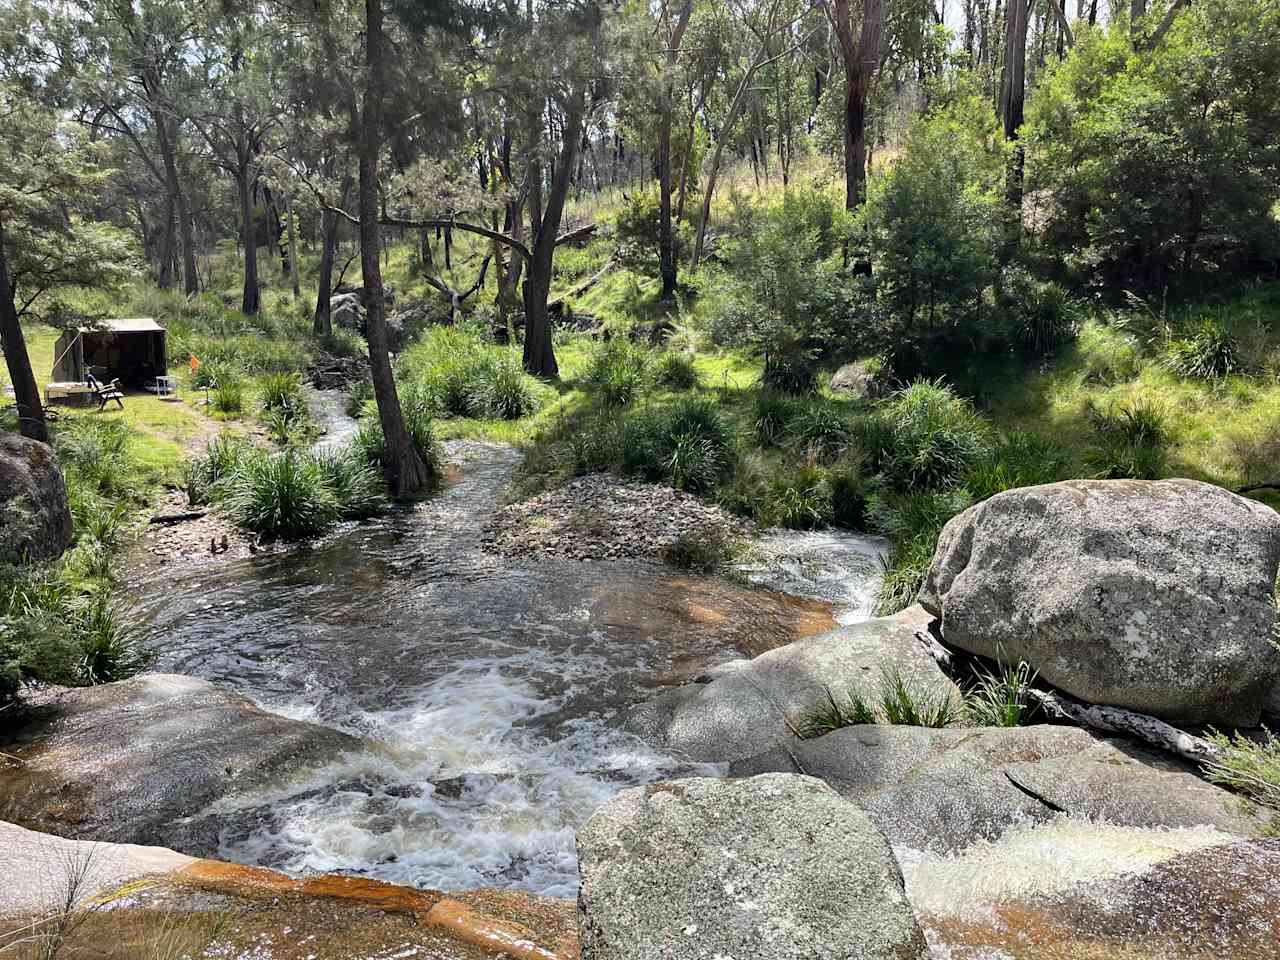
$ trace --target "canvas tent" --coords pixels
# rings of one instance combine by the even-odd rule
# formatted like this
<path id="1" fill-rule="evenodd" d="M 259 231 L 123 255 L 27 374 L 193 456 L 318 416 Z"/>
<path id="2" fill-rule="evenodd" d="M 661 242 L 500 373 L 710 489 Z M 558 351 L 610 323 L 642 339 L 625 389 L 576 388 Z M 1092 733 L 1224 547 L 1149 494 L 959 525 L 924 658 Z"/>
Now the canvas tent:
<path id="1" fill-rule="evenodd" d="M 91 371 L 101 380 L 118 379 L 126 386 L 142 389 L 152 385 L 155 379 L 167 374 L 166 331 L 152 318 L 134 318 L 97 321 L 63 333 L 54 348 L 55 364 L 51 377 L 55 382 L 76 383 L 85 381 L 87 372 Z"/>

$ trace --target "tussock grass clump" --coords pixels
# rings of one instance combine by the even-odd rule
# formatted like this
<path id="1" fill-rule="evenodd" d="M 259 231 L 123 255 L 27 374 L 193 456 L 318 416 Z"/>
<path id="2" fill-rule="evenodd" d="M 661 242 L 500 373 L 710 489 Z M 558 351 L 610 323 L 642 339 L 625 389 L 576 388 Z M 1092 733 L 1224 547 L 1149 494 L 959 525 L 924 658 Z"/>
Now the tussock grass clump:
<path id="1" fill-rule="evenodd" d="M 943 728 L 961 725 L 965 719 L 963 706 L 947 687 L 924 685 L 907 679 L 897 666 L 888 662 L 881 664 L 878 682 L 873 690 L 850 689 L 841 700 L 828 689 L 825 698 L 802 718 L 796 729 L 801 738 L 812 739 L 848 726 L 879 724 Z"/>
<path id="2" fill-rule="evenodd" d="M 975 685 L 965 693 L 965 706 L 969 721 L 975 726 L 1014 727 L 1026 725 L 1038 718 L 1042 712 L 1037 702 L 1030 697 L 1029 692 L 1038 675 L 1024 660 L 1014 665 L 1001 663 L 995 671 L 979 667 L 975 672 Z"/>
<path id="3" fill-rule="evenodd" d="M 1000 440 L 974 462 L 965 478 L 965 486 L 975 501 L 984 500 L 998 493 L 1017 488 L 1050 483 L 1069 478 L 1072 474 L 1069 455 L 1064 448 L 1049 438 L 1029 432 L 1015 432 Z"/>
<path id="4" fill-rule="evenodd" d="M 1095 428 L 1095 444 L 1090 457 L 1090 465 L 1101 479 L 1134 479 L 1153 480 L 1162 478 L 1167 472 L 1168 448 L 1172 438 L 1163 406 L 1153 402 L 1139 399 L 1128 404 L 1101 410 L 1090 403 L 1085 407 L 1085 415 Z"/>
<path id="5" fill-rule="evenodd" d="M 621 464 L 622 472 L 639 475 L 650 481 L 665 481 L 679 489 L 697 492 L 709 491 L 732 468 L 733 430 L 715 404 L 707 399 L 685 399 L 665 407 L 652 407 L 629 415 L 623 422 Z"/>
<path id="6" fill-rule="evenodd" d="M 338 503 L 338 514 L 341 519 L 363 519 L 377 515 L 387 507 L 386 487 L 381 476 L 375 467 L 351 451 L 327 451 L 314 456 L 322 481 L 333 493 Z"/>
<path id="7" fill-rule="evenodd" d="M 1216 732 L 1209 738 L 1222 752 L 1222 756 L 1206 765 L 1205 771 L 1210 781 L 1240 794 L 1248 806 L 1261 806 L 1270 816 L 1267 832 L 1274 836 L 1280 836 L 1280 738 L 1264 727 L 1261 738 L 1253 739 L 1238 731 L 1231 735 Z"/>
<path id="8" fill-rule="evenodd" d="M 726 530 L 715 528 L 682 533 L 662 549 L 661 558 L 665 563 L 682 569 L 705 574 L 713 573 L 721 569 L 737 555 L 739 547 L 736 541 Z"/>
<path id="9" fill-rule="evenodd" d="M 519 356 L 512 349 L 482 342 L 479 338 L 462 329 L 439 327 L 429 331 L 420 342 L 407 350 L 398 367 L 398 376 L 427 405 L 432 416 L 516 421 L 537 411 L 544 391 L 535 379 L 524 373 Z"/>
<path id="10" fill-rule="evenodd" d="M 597 397 L 602 404 L 608 407 L 623 407 L 631 405 L 641 394 L 649 378 L 649 351 L 623 338 L 615 338 L 602 344 L 592 352 L 583 380 L 588 391 Z"/>
<path id="11" fill-rule="evenodd" d="M 854 426 L 847 415 L 822 403 L 811 403 L 803 406 L 785 422 L 785 441 L 788 446 L 802 455 L 819 462 L 828 463 L 840 457 L 850 448 L 855 436 Z"/>
<path id="12" fill-rule="evenodd" d="M 702 382 L 692 356 L 683 352 L 668 350 L 660 356 L 653 370 L 653 380 L 657 385 L 674 390 L 690 390 L 698 388 Z"/>
<path id="13" fill-rule="evenodd" d="M 1227 326 L 1212 316 L 1206 315 L 1199 318 L 1187 335 L 1173 339 L 1167 343 L 1162 361 L 1167 369 L 1179 376 L 1210 381 L 1220 381 L 1233 374 L 1245 372 L 1247 366 L 1239 343 Z"/>
<path id="14" fill-rule="evenodd" d="M 69 483 L 81 483 L 102 496 L 117 498 L 135 498 L 141 494 L 137 460 L 131 448 L 133 430 L 122 421 L 93 417 L 77 417 L 58 424 L 53 440 L 60 464 Z"/>
<path id="15" fill-rule="evenodd" d="M 922 585 L 933 557 L 942 528 L 950 518 L 967 508 L 971 503 L 970 494 L 963 488 L 948 490 L 928 490 L 905 493 L 883 491 L 872 495 L 867 503 L 872 527 L 895 543 L 886 562 L 881 588 L 877 597 L 875 611 L 878 616 L 892 615 L 914 603 Z"/>
<path id="16" fill-rule="evenodd" d="M 833 519 L 832 489 L 825 472 L 815 466 L 804 466 L 798 469 L 779 473 L 768 486 L 764 499 L 756 508 L 756 520 L 764 525 L 795 529 L 813 529 L 825 526 Z"/>
<path id="17" fill-rule="evenodd" d="M 886 484 L 899 489 L 913 489 L 954 486 L 961 483 L 968 469 L 989 449 L 989 429 L 968 400 L 961 398 L 941 380 L 919 380 L 893 395 L 863 427 L 863 442 L 872 465 L 881 475 Z"/>
<path id="18" fill-rule="evenodd" d="M 318 535 L 329 530 L 341 515 L 341 504 L 316 459 L 303 452 L 290 449 L 274 455 L 257 453 L 243 459 L 227 482 L 219 498 L 241 526 L 272 538 L 295 540 Z"/>
<path id="19" fill-rule="evenodd" d="M 433 475 L 438 477 L 442 472 L 443 457 L 437 440 L 433 419 L 434 407 L 431 397 L 424 390 L 408 391 L 401 399 L 402 411 L 406 426 L 420 455 Z M 385 444 L 380 422 L 375 412 L 370 414 L 363 420 L 351 446 L 355 454 L 365 462 L 377 468 L 381 465 Z"/>
<path id="20" fill-rule="evenodd" d="M 788 425 L 806 405 L 802 399 L 781 392 L 767 390 L 760 393 L 755 403 L 754 430 L 758 443 L 765 448 L 781 448 L 786 442 Z"/>
<path id="21" fill-rule="evenodd" d="M 244 407 L 244 390 L 243 385 L 239 380 L 225 377 L 217 381 L 210 394 L 211 405 L 216 412 L 226 415 L 233 415 L 241 413 Z"/>

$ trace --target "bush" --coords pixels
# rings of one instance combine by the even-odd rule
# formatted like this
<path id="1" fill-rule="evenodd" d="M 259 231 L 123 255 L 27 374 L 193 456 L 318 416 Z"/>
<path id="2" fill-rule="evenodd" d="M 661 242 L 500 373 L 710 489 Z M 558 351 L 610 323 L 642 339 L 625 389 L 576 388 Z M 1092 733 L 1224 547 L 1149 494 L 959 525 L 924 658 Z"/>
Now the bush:
<path id="1" fill-rule="evenodd" d="M 320 465 L 313 457 L 301 451 L 288 450 L 272 455 L 257 453 L 241 460 L 220 497 L 241 526 L 271 538 L 290 540 L 302 539 L 326 532 L 340 518 L 341 506 Z"/>
<path id="2" fill-rule="evenodd" d="M 1208 762 L 1205 768 L 1209 781 L 1239 793 L 1247 805 L 1261 806 L 1270 816 L 1267 832 L 1274 836 L 1280 836 L 1280 738 L 1264 727 L 1262 739 L 1256 740 L 1239 731 L 1230 736 L 1216 732 L 1209 738 L 1221 752 L 1219 757 Z"/>
<path id="3" fill-rule="evenodd" d="M 1167 472 L 1167 449 L 1171 440 L 1163 408 L 1155 403 L 1140 399 L 1126 405 L 1100 412 L 1091 402 L 1085 407 L 1085 414 L 1096 430 L 1096 439 L 1091 455 L 1091 465 L 1100 478 L 1158 480 Z"/>
<path id="4" fill-rule="evenodd" d="M 934 554 L 941 531 L 946 522 L 971 504 L 969 493 L 963 487 L 947 490 L 930 490 L 905 493 L 883 491 L 869 497 L 868 510 L 872 527 L 894 542 L 886 562 L 882 584 L 877 599 L 875 613 L 880 616 L 891 615 L 914 603 L 923 583 Z"/>
<path id="5" fill-rule="evenodd" d="M 637 398 L 643 389 L 648 375 L 648 352 L 627 340 L 615 338 L 602 344 L 592 352 L 584 380 L 588 390 L 595 394 L 605 406 L 614 407 L 628 406 Z"/>
<path id="6" fill-rule="evenodd" d="M 624 472 L 640 475 L 649 480 L 664 480 L 691 492 L 703 492 L 711 488 L 731 467 L 732 431 L 713 402 L 703 399 L 685 399 L 669 407 L 651 408 L 631 415 L 623 422 L 621 466 Z"/>
<path id="7" fill-rule="evenodd" d="M 765 525 L 794 529 L 812 529 L 825 526 L 831 522 L 833 515 L 831 488 L 823 471 L 815 467 L 803 467 L 792 473 L 781 473 L 771 482 L 764 500 L 757 510 L 757 520 Z"/>
<path id="8" fill-rule="evenodd" d="M 691 390 L 700 386 L 700 377 L 692 356 L 682 352 L 666 351 L 660 357 L 654 369 L 653 377 L 656 384 L 675 390 Z"/>
<path id="9" fill-rule="evenodd" d="M 1031 698 L 1029 692 L 1037 675 L 1024 660 L 1015 665 L 1001 665 L 997 672 L 983 669 L 977 671 L 975 687 L 966 694 L 966 709 L 970 722 L 977 726 L 1000 727 L 1016 727 L 1032 723 L 1041 713 L 1038 703 Z"/>
<path id="10" fill-rule="evenodd" d="M 1015 432 L 1001 439 L 972 465 L 965 479 L 965 486 L 977 502 L 1006 490 L 1055 482 L 1069 478 L 1071 472 L 1069 454 L 1050 438 L 1027 432 Z"/>
<path id="11" fill-rule="evenodd" d="M 244 390 L 241 382 L 235 379 L 225 378 L 218 381 L 211 394 L 211 403 L 214 410 L 225 415 L 242 413 L 244 404 Z"/>
<path id="12" fill-rule="evenodd" d="M 1179 376 L 1210 381 L 1220 381 L 1230 375 L 1244 372 L 1246 368 L 1238 342 L 1224 325 L 1213 318 L 1207 316 L 1202 318 L 1197 326 L 1189 336 L 1172 340 L 1167 344 L 1163 362 L 1168 369 Z"/>
<path id="13" fill-rule="evenodd" d="M 724 529 L 712 528 L 690 532 L 684 532 L 662 548 L 661 557 L 665 563 L 684 569 L 706 574 L 714 573 L 722 568 L 735 556 L 737 548 L 733 539 Z"/>
<path id="14" fill-rule="evenodd" d="M 888 484 L 899 489 L 954 486 L 962 481 L 967 471 L 988 449 L 988 429 L 969 402 L 960 398 L 941 381 L 920 380 L 893 395 L 878 411 L 875 422 L 864 428 L 863 439 L 872 464 Z"/>

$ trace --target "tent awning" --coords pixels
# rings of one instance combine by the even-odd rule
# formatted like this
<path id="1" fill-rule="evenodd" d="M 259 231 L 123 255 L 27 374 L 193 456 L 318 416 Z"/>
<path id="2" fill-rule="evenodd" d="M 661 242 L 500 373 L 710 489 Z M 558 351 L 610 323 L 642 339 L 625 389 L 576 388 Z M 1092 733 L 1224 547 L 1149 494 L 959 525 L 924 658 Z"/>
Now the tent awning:
<path id="1" fill-rule="evenodd" d="M 79 333 L 141 333 L 154 332 L 161 333 L 165 332 L 165 328 L 161 326 L 152 318 L 127 318 L 123 319 L 110 319 L 98 321 L 78 327 Z"/>

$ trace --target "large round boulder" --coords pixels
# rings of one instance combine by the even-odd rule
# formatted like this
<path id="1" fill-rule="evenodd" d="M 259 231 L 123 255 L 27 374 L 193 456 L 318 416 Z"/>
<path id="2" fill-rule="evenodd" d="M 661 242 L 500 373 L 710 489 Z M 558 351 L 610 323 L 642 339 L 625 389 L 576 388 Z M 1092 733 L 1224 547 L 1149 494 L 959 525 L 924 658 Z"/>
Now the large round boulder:
<path id="1" fill-rule="evenodd" d="M 770 774 L 742 780 L 684 779 L 624 791 L 599 810 L 577 834 L 580 868 L 579 923 L 582 960 L 709 960 L 714 957 L 767 960 L 919 960 L 926 955 L 926 944 L 905 895 L 901 871 L 886 840 L 863 811 L 818 780 L 802 776 Z"/>
<path id="2" fill-rule="evenodd" d="M 14 433 L 0 433 L 0 563 L 49 560 L 60 556 L 72 541 L 72 521 L 64 482 L 53 451 L 49 446 Z"/>
<path id="3" fill-rule="evenodd" d="M 1159 481 L 1072 481 L 1003 492 L 957 516 L 944 528 L 921 595 L 921 605 L 941 619 L 944 640 L 970 652 L 1007 661 L 1026 660 L 1046 681 L 1086 701 L 1129 708 L 1174 722 L 1254 725 L 1280 670 L 1280 653 L 1273 644 L 1276 626 L 1275 589 L 1280 557 L 1280 516 L 1266 506 L 1205 483 L 1182 479 Z"/>

